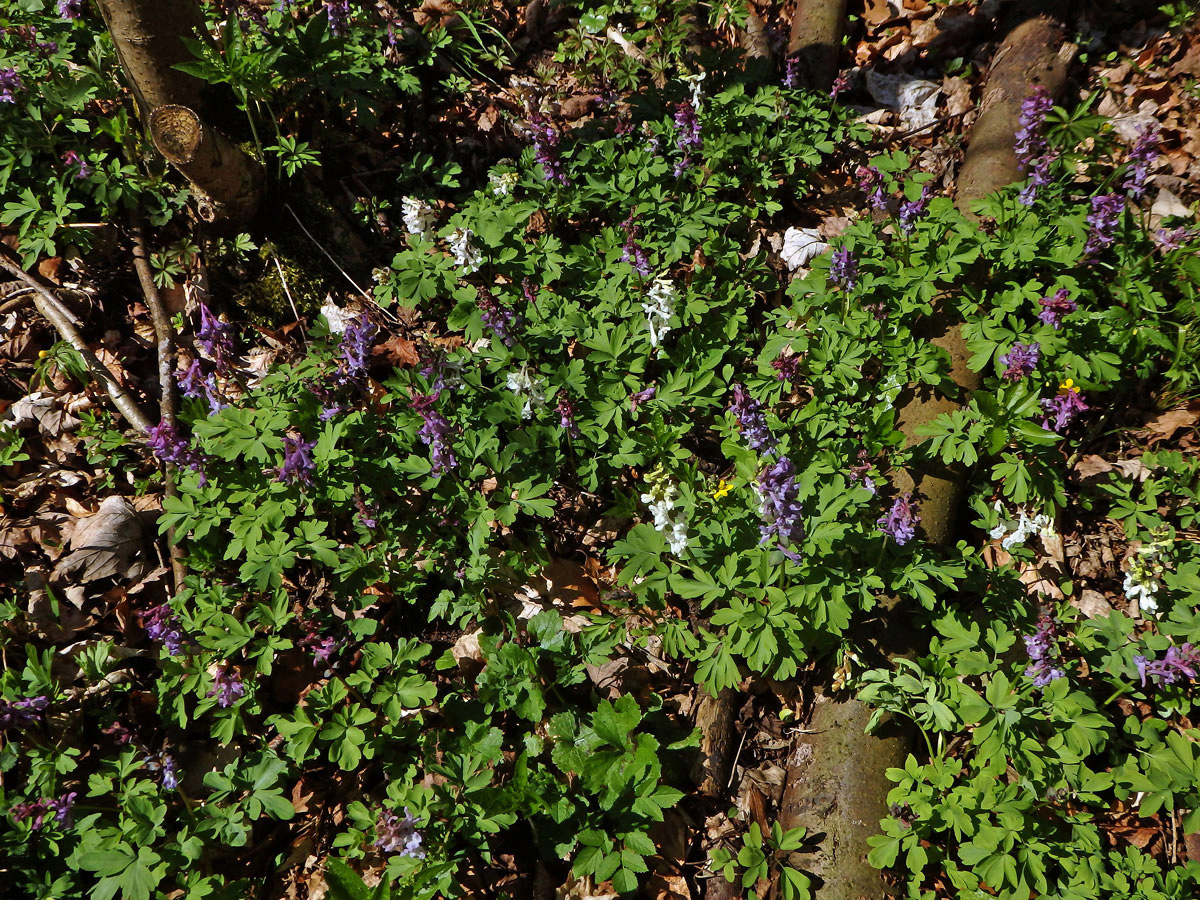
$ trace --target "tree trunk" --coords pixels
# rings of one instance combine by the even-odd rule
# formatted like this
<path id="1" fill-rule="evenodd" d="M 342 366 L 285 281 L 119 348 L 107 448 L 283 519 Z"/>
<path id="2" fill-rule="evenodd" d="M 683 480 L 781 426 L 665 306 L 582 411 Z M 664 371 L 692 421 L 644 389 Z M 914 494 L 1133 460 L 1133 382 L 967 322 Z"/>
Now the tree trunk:
<path id="1" fill-rule="evenodd" d="M 843 29 L 846 18 L 846 0 L 799 0 L 792 20 L 786 56 L 796 59 L 797 86 L 826 91 L 831 88 L 838 71 L 838 60 Z"/>
<path id="2" fill-rule="evenodd" d="M 194 36 L 204 26 L 201 10 L 196 0 L 97 0 L 101 14 L 112 37 L 118 58 L 137 100 L 140 115 L 145 123 L 154 109 L 165 104 L 180 104 L 196 109 L 201 109 L 201 93 L 204 83 L 199 79 L 173 68 L 176 64 L 192 60 L 192 55 L 180 38 Z"/>

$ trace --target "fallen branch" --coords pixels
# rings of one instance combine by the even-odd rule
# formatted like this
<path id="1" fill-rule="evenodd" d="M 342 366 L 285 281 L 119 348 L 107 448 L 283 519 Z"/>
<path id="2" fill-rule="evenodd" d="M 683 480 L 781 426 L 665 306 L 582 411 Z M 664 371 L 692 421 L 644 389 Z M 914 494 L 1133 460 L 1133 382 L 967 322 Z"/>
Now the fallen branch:
<path id="1" fill-rule="evenodd" d="M 26 271 L 15 254 L 6 246 L 0 245 L 0 266 L 34 290 L 33 301 L 36 309 L 80 355 L 93 375 L 102 382 L 113 404 L 129 423 L 143 433 L 152 428 L 152 423 L 136 402 L 107 367 L 97 358 L 81 335 L 72 315 L 58 297 L 54 285 L 43 277 Z"/>

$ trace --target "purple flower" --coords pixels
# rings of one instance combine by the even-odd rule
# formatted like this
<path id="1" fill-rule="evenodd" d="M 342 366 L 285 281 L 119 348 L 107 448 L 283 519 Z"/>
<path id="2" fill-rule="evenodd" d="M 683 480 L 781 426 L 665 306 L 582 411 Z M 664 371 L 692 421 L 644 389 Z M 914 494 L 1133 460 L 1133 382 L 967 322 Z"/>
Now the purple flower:
<path id="1" fill-rule="evenodd" d="M 1127 171 L 1122 190 L 1135 199 L 1139 199 L 1144 195 L 1150 166 L 1158 157 L 1159 129 L 1157 123 L 1151 123 L 1142 130 L 1127 160 Z"/>
<path id="2" fill-rule="evenodd" d="M 372 529 L 376 527 L 377 523 L 376 515 L 378 510 L 375 504 L 368 505 L 363 499 L 361 495 L 356 492 L 354 499 L 356 510 L 356 516 L 359 522 L 367 529 Z"/>
<path id="3" fill-rule="evenodd" d="M 10 810 L 14 822 L 19 823 L 27 819 L 32 819 L 31 826 L 32 830 L 39 831 L 50 816 L 60 827 L 67 828 L 71 823 L 71 811 L 77 797 L 77 792 L 70 792 L 52 800 L 44 799 L 14 805 Z"/>
<path id="4" fill-rule="evenodd" d="M 829 96 L 831 100 L 836 100 L 839 95 L 850 88 L 850 82 L 848 74 L 844 72 L 839 72 L 833 83 Z"/>
<path id="5" fill-rule="evenodd" d="M 1017 381 L 1033 373 L 1040 358 L 1040 344 L 1036 342 L 1025 344 L 1017 342 L 1013 345 L 1009 352 L 999 357 L 999 362 L 1007 367 L 1002 376 L 1008 380 Z"/>
<path id="6" fill-rule="evenodd" d="M 510 308 L 501 305 L 492 296 L 483 295 L 477 302 L 483 323 L 505 346 L 510 348 L 516 343 L 516 338 L 513 332 L 521 326 L 521 316 Z"/>
<path id="7" fill-rule="evenodd" d="M 1195 648 L 1191 643 L 1186 643 L 1181 647 L 1169 647 L 1161 660 L 1149 661 L 1143 656 L 1134 657 L 1139 672 L 1142 686 L 1145 687 L 1148 675 L 1157 685 L 1174 684 L 1185 677 L 1190 680 L 1194 680 L 1200 670 L 1200 649 Z"/>
<path id="8" fill-rule="evenodd" d="M 77 167 L 74 176 L 75 180 L 81 180 L 86 178 L 93 174 L 93 170 L 89 163 L 74 150 L 69 150 L 62 154 L 61 159 L 65 165 Z"/>
<path id="9" fill-rule="evenodd" d="M 674 173 L 676 177 L 691 166 L 691 151 L 699 151 L 702 146 L 701 128 L 695 108 L 690 100 L 684 100 L 676 104 L 676 110 L 674 116 L 674 123 L 676 131 L 676 145 L 682 155 L 681 159 L 676 165 Z"/>
<path id="10" fill-rule="evenodd" d="M 1035 634 L 1023 636 L 1026 649 L 1032 664 L 1025 671 L 1026 676 L 1032 678 L 1035 687 L 1041 689 L 1053 681 L 1066 675 L 1064 671 L 1058 664 L 1058 656 L 1056 624 L 1053 618 L 1048 615 L 1042 615 L 1039 619 Z"/>
<path id="11" fill-rule="evenodd" d="M 798 561 L 799 555 L 788 549 L 788 545 L 803 538 L 802 505 L 798 499 L 798 487 L 792 462 L 786 457 L 781 457 L 778 461 L 767 467 L 759 475 L 755 487 L 760 503 L 760 512 L 763 522 L 760 527 L 761 537 L 760 544 L 774 539 L 788 558 Z"/>
<path id="12" fill-rule="evenodd" d="M 26 728 L 36 724 L 49 704 L 48 698 L 44 696 L 39 696 L 10 702 L 0 699 L 0 733 L 13 727 Z"/>
<path id="13" fill-rule="evenodd" d="M 339 347 L 342 358 L 346 365 L 346 374 L 351 377 L 366 375 L 372 344 L 379 330 L 370 320 L 365 310 L 361 315 L 347 322 Z"/>
<path id="14" fill-rule="evenodd" d="M 202 327 L 196 332 L 196 340 L 204 352 L 215 364 L 218 372 L 224 374 L 229 371 L 234 351 L 233 341 L 234 327 L 230 324 L 222 322 L 212 312 L 205 303 L 201 302 L 199 306 Z"/>
<path id="15" fill-rule="evenodd" d="M 0 68 L 0 103 L 16 103 L 15 92 L 22 90 L 24 86 L 23 82 L 15 68 Z"/>
<path id="16" fill-rule="evenodd" d="M 1015 150 L 1020 168 L 1028 173 L 1029 178 L 1019 195 L 1020 202 L 1025 205 L 1032 205 L 1038 189 L 1049 182 L 1049 169 L 1057 154 L 1052 151 L 1043 135 L 1045 118 L 1053 107 L 1053 101 L 1046 89 L 1039 85 L 1023 100 L 1019 122 L 1020 127 L 1016 134 Z"/>
<path id="17" fill-rule="evenodd" d="M 223 409 L 227 408 L 229 404 L 224 402 L 225 398 L 220 389 L 215 372 L 210 372 L 204 382 L 204 394 L 209 407 L 209 416 L 215 415 Z"/>
<path id="18" fill-rule="evenodd" d="M 1171 230 L 1161 228 L 1156 231 L 1156 241 L 1164 252 L 1172 251 L 1180 248 L 1183 244 L 1194 236 L 1191 230 L 1184 225 Z"/>
<path id="19" fill-rule="evenodd" d="M 204 376 L 201 361 L 197 358 L 193 358 L 186 369 L 176 371 L 175 376 L 180 389 L 184 397 L 191 399 L 199 399 L 202 395 L 204 388 Z"/>
<path id="20" fill-rule="evenodd" d="M 181 437 L 170 423 L 163 421 L 147 430 L 147 445 L 153 454 L 163 463 L 190 469 L 199 473 L 201 485 L 205 483 L 206 479 L 204 468 L 206 461 L 204 454 L 200 451 L 191 449 L 189 441 Z"/>
<path id="21" fill-rule="evenodd" d="M 782 356 L 772 362 L 771 365 L 777 372 L 776 378 L 782 382 L 796 382 L 799 376 L 799 365 L 800 359 L 799 355 L 794 355 L 790 356 Z"/>
<path id="22" fill-rule="evenodd" d="M 1069 291 L 1065 288 L 1061 288 L 1052 296 L 1038 299 L 1042 309 L 1038 316 L 1040 321 L 1051 326 L 1056 330 L 1060 328 L 1064 317 L 1077 309 L 1077 302 L 1069 298 Z"/>
<path id="23" fill-rule="evenodd" d="M 1041 399 L 1040 403 L 1044 410 L 1055 417 L 1052 426 L 1048 417 L 1044 418 L 1041 424 L 1043 428 L 1057 432 L 1061 432 L 1069 425 L 1076 415 L 1089 409 L 1077 388 L 1064 385 L 1054 398 Z"/>
<path id="24" fill-rule="evenodd" d="M 574 418 L 575 414 L 573 406 L 566 394 L 560 392 L 557 399 L 556 410 L 560 416 L 560 427 L 571 436 L 579 436 L 580 432 Z"/>
<path id="25" fill-rule="evenodd" d="M 423 418 L 423 423 L 417 434 L 425 445 L 429 447 L 432 466 L 432 475 L 440 475 L 455 468 L 458 463 L 451 446 L 452 427 L 449 421 L 434 408 L 440 394 L 440 390 L 434 390 L 430 395 L 414 394 L 410 406 Z"/>
<path id="26" fill-rule="evenodd" d="M 885 191 L 882 173 L 875 166 L 858 166 L 856 173 L 859 188 L 867 195 L 869 206 L 875 210 L 886 210 L 888 199 Z"/>
<path id="27" fill-rule="evenodd" d="M 570 181 L 564 170 L 559 154 L 560 133 L 543 113 L 535 112 L 530 116 L 530 124 L 536 162 L 542 165 L 545 180 L 554 181 L 565 187 L 570 185 Z"/>
<path id="28" fill-rule="evenodd" d="M 775 450 L 776 442 L 767 425 L 765 417 L 761 411 L 759 403 L 750 396 L 741 384 L 734 384 L 732 388 L 733 399 L 728 409 L 736 416 L 742 435 L 750 449 L 769 454 Z"/>
<path id="29" fill-rule="evenodd" d="M 179 621 L 170 605 L 165 602 L 154 607 L 142 614 L 142 625 L 151 639 L 162 643 L 170 656 L 177 656 L 182 652 L 184 639 Z"/>
<path id="30" fill-rule="evenodd" d="M 346 34 L 346 24 L 350 15 L 350 5 L 349 0 L 323 0 L 331 32 L 336 35 Z"/>
<path id="31" fill-rule="evenodd" d="M 634 213 L 631 212 L 630 217 L 621 224 L 626 236 L 621 258 L 621 262 L 628 262 L 641 276 L 648 276 L 650 272 L 650 265 L 647 255 L 637 242 L 642 229 L 634 223 Z"/>
<path id="32" fill-rule="evenodd" d="M 630 410 L 631 414 L 636 411 L 639 406 L 653 398 L 656 393 L 656 385 L 652 385 L 642 390 L 631 394 Z"/>
<path id="33" fill-rule="evenodd" d="M 785 88 L 794 89 L 798 87 L 799 77 L 799 62 L 796 56 L 791 56 L 786 59 L 784 73 L 782 84 Z"/>
<path id="34" fill-rule="evenodd" d="M 58 0 L 57 9 L 59 16 L 64 19 L 71 20 L 78 19 L 82 14 L 82 8 L 83 0 Z"/>
<path id="35" fill-rule="evenodd" d="M 316 441 L 305 442 L 302 438 L 289 434 L 284 436 L 284 457 L 279 469 L 275 480 L 288 483 L 300 482 L 306 484 L 310 484 L 315 470 L 315 462 L 310 453 L 315 447 Z"/>
<path id="36" fill-rule="evenodd" d="M 378 838 L 374 845 L 385 853 L 391 853 L 421 859 L 425 858 L 426 853 L 422 847 L 423 837 L 417 829 L 415 819 L 405 806 L 403 818 L 399 818 L 394 812 L 386 810 L 380 812 L 376 825 Z"/>
<path id="37" fill-rule="evenodd" d="M 163 750 L 162 752 L 144 757 L 143 762 L 149 772 L 153 774 L 158 773 L 160 784 L 165 790 L 174 790 L 178 785 L 179 781 L 175 759 Z"/>
<path id="38" fill-rule="evenodd" d="M 1115 231 L 1124 207 L 1124 199 L 1118 193 L 1092 197 L 1090 202 L 1091 210 L 1087 217 L 1087 223 L 1090 229 L 1088 238 L 1084 250 L 1084 258 L 1091 258 L 1102 249 L 1112 244 L 1115 238 Z"/>
<path id="39" fill-rule="evenodd" d="M 922 188 L 920 196 L 917 200 L 903 202 L 900 207 L 899 224 L 902 231 L 907 234 L 911 232 L 917 220 L 923 215 L 934 192 L 933 182 L 927 182 Z"/>
<path id="40" fill-rule="evenodd" d="M 857 263 L 847 247 L 843 246 L 834 252 L 831 259 L 830 274 L 833 280 L 848 292 L 853 290 L 857 284 L 858 268 Z"/>
<path id="41" fill-rule="evenodd" d="M 220 707 L 225 708 L 232 706 L 236 699 L 245 695 L 245 686 L 237 670 L 229 666 L 222 666 L 214 680 L 214 687 L 208 692 L 207 697 L 217 696 L 217 702 Z"/>
<path id="42" fill-rule="evenodd" d="M 916 533 L 916 525 L 921 521 L 921 517 L 913 512 L 911 501 L 912 496 L 910 492 L 896 497 L 890 510 L 876 522 L 881 531 L 895 540 L 897 545 L 902 546 L 914 537 Z"/>

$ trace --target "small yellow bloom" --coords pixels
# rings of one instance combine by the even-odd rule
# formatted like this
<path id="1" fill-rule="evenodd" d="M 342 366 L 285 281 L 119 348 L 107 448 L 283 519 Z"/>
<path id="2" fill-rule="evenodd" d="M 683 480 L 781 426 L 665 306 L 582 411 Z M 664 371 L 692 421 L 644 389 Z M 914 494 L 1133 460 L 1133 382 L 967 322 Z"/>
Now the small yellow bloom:
<path id="1" fill-rule="evenodd" d="M 40 350 L 38 353 L 38 359 L 45 359 L 48 355 L 48 351 L 44 350 Z"/>
<path id="2" fill-rule="evenodd" d="M 1069 393 L 1075 390 L 1075 384 L 1071 378 L 1068 378 L 1059 385 L 1059 393 Z"/>
<path id="3" fill-rule="evenodd" d="M 729 494 L 733 487 L 733 484 L 728 482 L 723 478 L 719 480 L 718 488 L 713 494 L 714 499 L 720 499 Z"/>

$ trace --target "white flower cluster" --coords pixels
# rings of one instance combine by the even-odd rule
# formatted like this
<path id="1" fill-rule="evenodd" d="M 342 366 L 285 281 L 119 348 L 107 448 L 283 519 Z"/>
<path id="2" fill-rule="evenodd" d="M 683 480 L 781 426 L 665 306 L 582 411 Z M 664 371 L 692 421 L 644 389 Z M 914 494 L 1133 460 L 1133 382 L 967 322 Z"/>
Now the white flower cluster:
<path id="1" fill-rule="evenodd" d="M 641 494 L 641 500 L 646 504 L 653 515 L 655 529 L 665 535 L 672 553 L 678 556 L 686 549 L 688 542 L 687 523 L 683 516 L 683 510 L 676 505 L 679 495 L 677 485 L 668 482 L 651 493 Z"/>
<path id="2" fill-rule="evenodd" d="M 682 76 L 682 80 L 687 84 L 691 92 L 691 102 L 696 112 L 700 112 L 702 105 L 702 100 L 701 87 L 707 73 L 705 72 L 699 72 L 698 74 Z"/>
<path id="3" fill-rule="evenodd" d="M 1006 516 L 1000 502 L 998 500 L 993 508 L 1000 514 L 1001 522 L 988 533 L 992 539 L 1001 540 L 1001 545 L 1004 550 L 1008 550 L 1015 546 L 1023 545 L 1030 536 L 1037 532 L 1042 538 L 1051 537 L 1054 533 L 1052 522 L 1048 516 L 1040 513 L 1030 518 L 1025 510 L 1018 510 L 1018 518 L 1015 522 Z"/>
<path id="4" fill-rule="evenodd" d="M 493 194 L 498 197 L 506 197 L 511 195 L 518 182 L 518 174 L 514 171 L 507 172 L 492 172 L 489 176 L 489 180 Z"/>
<path id="5" fill-rule="evenodd" d="M 430 205 L 414 197 L 407 196 L 402 199 L 402 219 L 408 232 L 418 236 L 424 240 L 432 240 L 437 217 L 436 212 Z"/>
<path id="6" fill-rule="evenodd" d="M 679 291 L 666 275 L 659 275 L 652 284 L 647 293 L 647 298 L 643 305 L 649 327 L 651 346 L 658 347 L 671 328 L 669 321 L 675 311 L 675 303 Z"/>
<path id="7" fill-rule="evenodd" d="M 541 409 L 545 406 L 545 387 L 541 380 L 530 372 L 527 365 L 523 365 L 518 372 L 510 372 L 507 376 L 507 388 L 518 396 L 524 399 L 522 418 L 530 418 L 534 408 Z"/>
<path id="8" fill-rule="evenodd" d="M 1155 614 L 1159 611 L 1155 595 L 1161 586 L 1161 580 L 1164 570 L 1162 558 L 1168 542 L 1164 541 L 1155 541 L 1145 546 L 1141 547 L 1130 561 L 1123 586 L 1127 599 L 1137 602 L 1139 611 L 1143 614 Z"/>
<path id="9" fill-rule="evenodd" d="M 465 274 L 469 274 L 477 270 L 480 266 L 482 259 L 481 253 L 472 241 L 474 234 L 469 229 L 457 228 L 449 238 L 450 249 L 457 263 L 463 270 Z"/>

